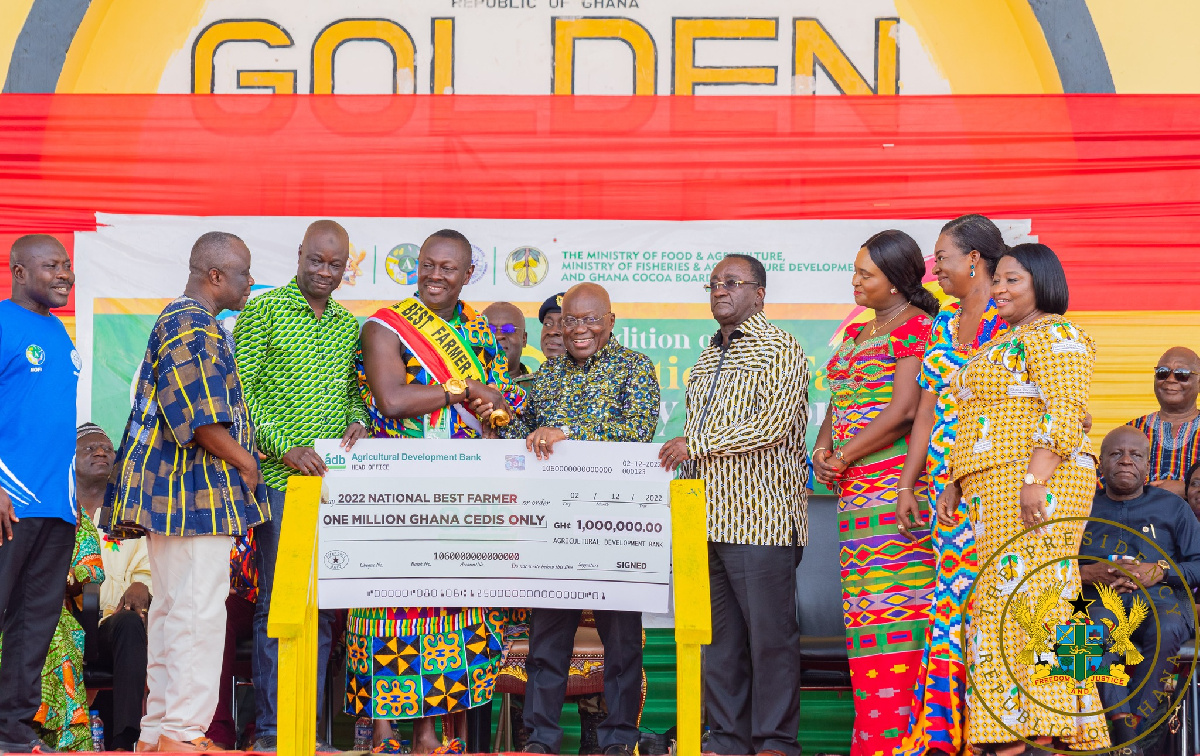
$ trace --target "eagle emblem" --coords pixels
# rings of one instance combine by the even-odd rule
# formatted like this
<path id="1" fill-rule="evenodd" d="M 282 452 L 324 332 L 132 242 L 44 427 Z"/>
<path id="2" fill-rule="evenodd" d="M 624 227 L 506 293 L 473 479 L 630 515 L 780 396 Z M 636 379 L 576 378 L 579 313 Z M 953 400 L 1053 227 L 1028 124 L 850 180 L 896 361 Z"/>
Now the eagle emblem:
<path id="1" fill-rule="evenodd" d="M 1116 626 L 1107 618 L 1101 618 L 1102 623 L 1107 627 L 1111 637 L 1111 652 L 1125 655 L 1126 665 L 1135 665 L 1141 662 L 1144 657 L 1130 640 L 1130 636 L 1149 614 L 1149 606 L 1139 596 L 1133 599 L 1128 617 L 1125 611 L 1124 605 L 1117 591 L 1109 586 L 1100 584 L 1096 586 L 1103 606 L 1117 618 Z"/>
<path id="2" fill-rule="evenodd" d="M 1057 604 L 1065 585 L 1057 582 L 1046 587 L 1038 597 L 1032 615 L 1027 604 L 1025 594 L 1021 594 L 1020 600 L 1014 602 L 1012 614 L 1030 638 L 1023 650 L 1017 654 L 1016 659 L 1019 663 L 1030 665 L 1034 664 L 1041 650 L 1048 646 L 1052 632 L 1045 622 L 1046 617 Z"/>

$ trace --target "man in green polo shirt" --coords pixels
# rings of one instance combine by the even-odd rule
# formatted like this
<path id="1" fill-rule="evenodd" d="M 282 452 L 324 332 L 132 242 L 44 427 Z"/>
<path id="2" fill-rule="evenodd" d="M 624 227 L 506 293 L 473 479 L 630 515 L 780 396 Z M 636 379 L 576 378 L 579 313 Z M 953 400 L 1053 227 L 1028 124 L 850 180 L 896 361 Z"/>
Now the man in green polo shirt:
<path id="1" fill-rule="evenodd" d="M 331 220 L 319 220 L 309 225 L 299 249 L 297 276 L 287 285 L 251 299 L 237 319 L 234 335 L 237 365 L 255 428 L 258 448 L 265 456 L 262 466 L 273 518 L 253 529 L 257 545 L 258 597 L 254 619 L 253 678 L 256 702 L 256 741 L 252 750 L 260 752 L 276 750 L 278 642 L 266 635 L 287 481 L 291 475 L 324 475 L 325 466 L 312 447 L 315 439 L 341 437 L 343 448 L 350 449 L 356 440 L 367 436 L 368 418 L 359 394 L 353 366 L 359 329 L 356 317 L 330 297 L 341 283 L 349 255 L 349 236 L 343 227 Z M 331 640 L 332 614 L 322 610 L 319 623 L 317 696 L 324 697 L 326 664 Z M 332 750 L 320 743 L 318 751 Z"/>

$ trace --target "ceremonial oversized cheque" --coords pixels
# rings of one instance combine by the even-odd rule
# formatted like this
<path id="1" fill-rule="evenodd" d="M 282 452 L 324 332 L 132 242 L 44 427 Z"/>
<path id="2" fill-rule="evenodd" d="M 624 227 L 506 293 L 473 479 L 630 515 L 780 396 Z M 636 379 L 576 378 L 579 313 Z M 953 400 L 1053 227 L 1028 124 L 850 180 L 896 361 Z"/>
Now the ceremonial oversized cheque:
<path id="1" fill-rule="evenodd" d="M 579 608 L 659 612 L 668 611 L 671 562 L 669 482 L 673 476 L 658 465 L 658 444 L 570 441 L 559 442 L 549 460 L 541 461 L 519 440 L 437 440 L 365 439 L 346 452 L 335 439 L 317 441 L 316 450 L 329 468 L 323 482 L 318 531 L 318 597 L 321 608 L 396 606 L 497 606 Z"/>

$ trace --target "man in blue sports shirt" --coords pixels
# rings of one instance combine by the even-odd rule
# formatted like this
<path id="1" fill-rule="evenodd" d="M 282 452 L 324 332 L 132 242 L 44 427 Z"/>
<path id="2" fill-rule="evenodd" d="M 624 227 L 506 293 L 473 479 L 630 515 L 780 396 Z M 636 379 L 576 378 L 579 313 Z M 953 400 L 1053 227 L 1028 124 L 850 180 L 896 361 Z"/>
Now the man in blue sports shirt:
<path id="1" fill-rule="evenodd" d="M 2 651 L 0 655 L 0 752 L 51 752 L 31 727 L 41 701 L 41 672 L 60 613 L 75 538 L 76 516 L 74 480 L 76 393 L 81 360 L 62 322 L 49 311 L 65 305 L 75 281 L 70 258 L 62 244 L 49 235 L 27 235 L 16 240 L 11 249 L 12 296 L 0 303 L 0 447 L 0 616 L 4 617 Z"/>

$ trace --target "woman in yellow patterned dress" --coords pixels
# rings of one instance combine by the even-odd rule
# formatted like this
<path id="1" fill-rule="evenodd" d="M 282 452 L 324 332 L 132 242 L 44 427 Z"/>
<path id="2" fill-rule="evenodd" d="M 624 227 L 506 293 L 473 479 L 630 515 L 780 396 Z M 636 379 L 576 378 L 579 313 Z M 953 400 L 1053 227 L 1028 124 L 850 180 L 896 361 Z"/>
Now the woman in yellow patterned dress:
<path id="1" fill-rule="evenodd" d="M 977 540 L 980 573 L 975 585 L 975 607 L 968 644 L 968 739 L 980 754 L 1042 754 L 1053 744 L 1079 751 L 1107 747 L 1109 740 L 1098 696 L 1074 695 L 1072 681 L 1044 680 L 1050 664 L 1053 627 L 1068 622 L 1073 610 L 1069 602 L 1080 593 L 1079 572 L 1070 557 L 1078 552 L 1085 521 L 1059 522 L 1057 518 L 1087 516 L 1096 486 L 1095 458 L 1083 427 L 1096 351 L 1091 338 L 1063 316 L 1069 303 L 1065 274 L 1054 252 L 1040 243 L 1014 246 L 998 263 L 991 291 L 1001 317 L 1012 326 L 1009 332 L 978 352 L 956 375 L 960 423 L 950 462 L 952 484 L 967 501 Z"/>

